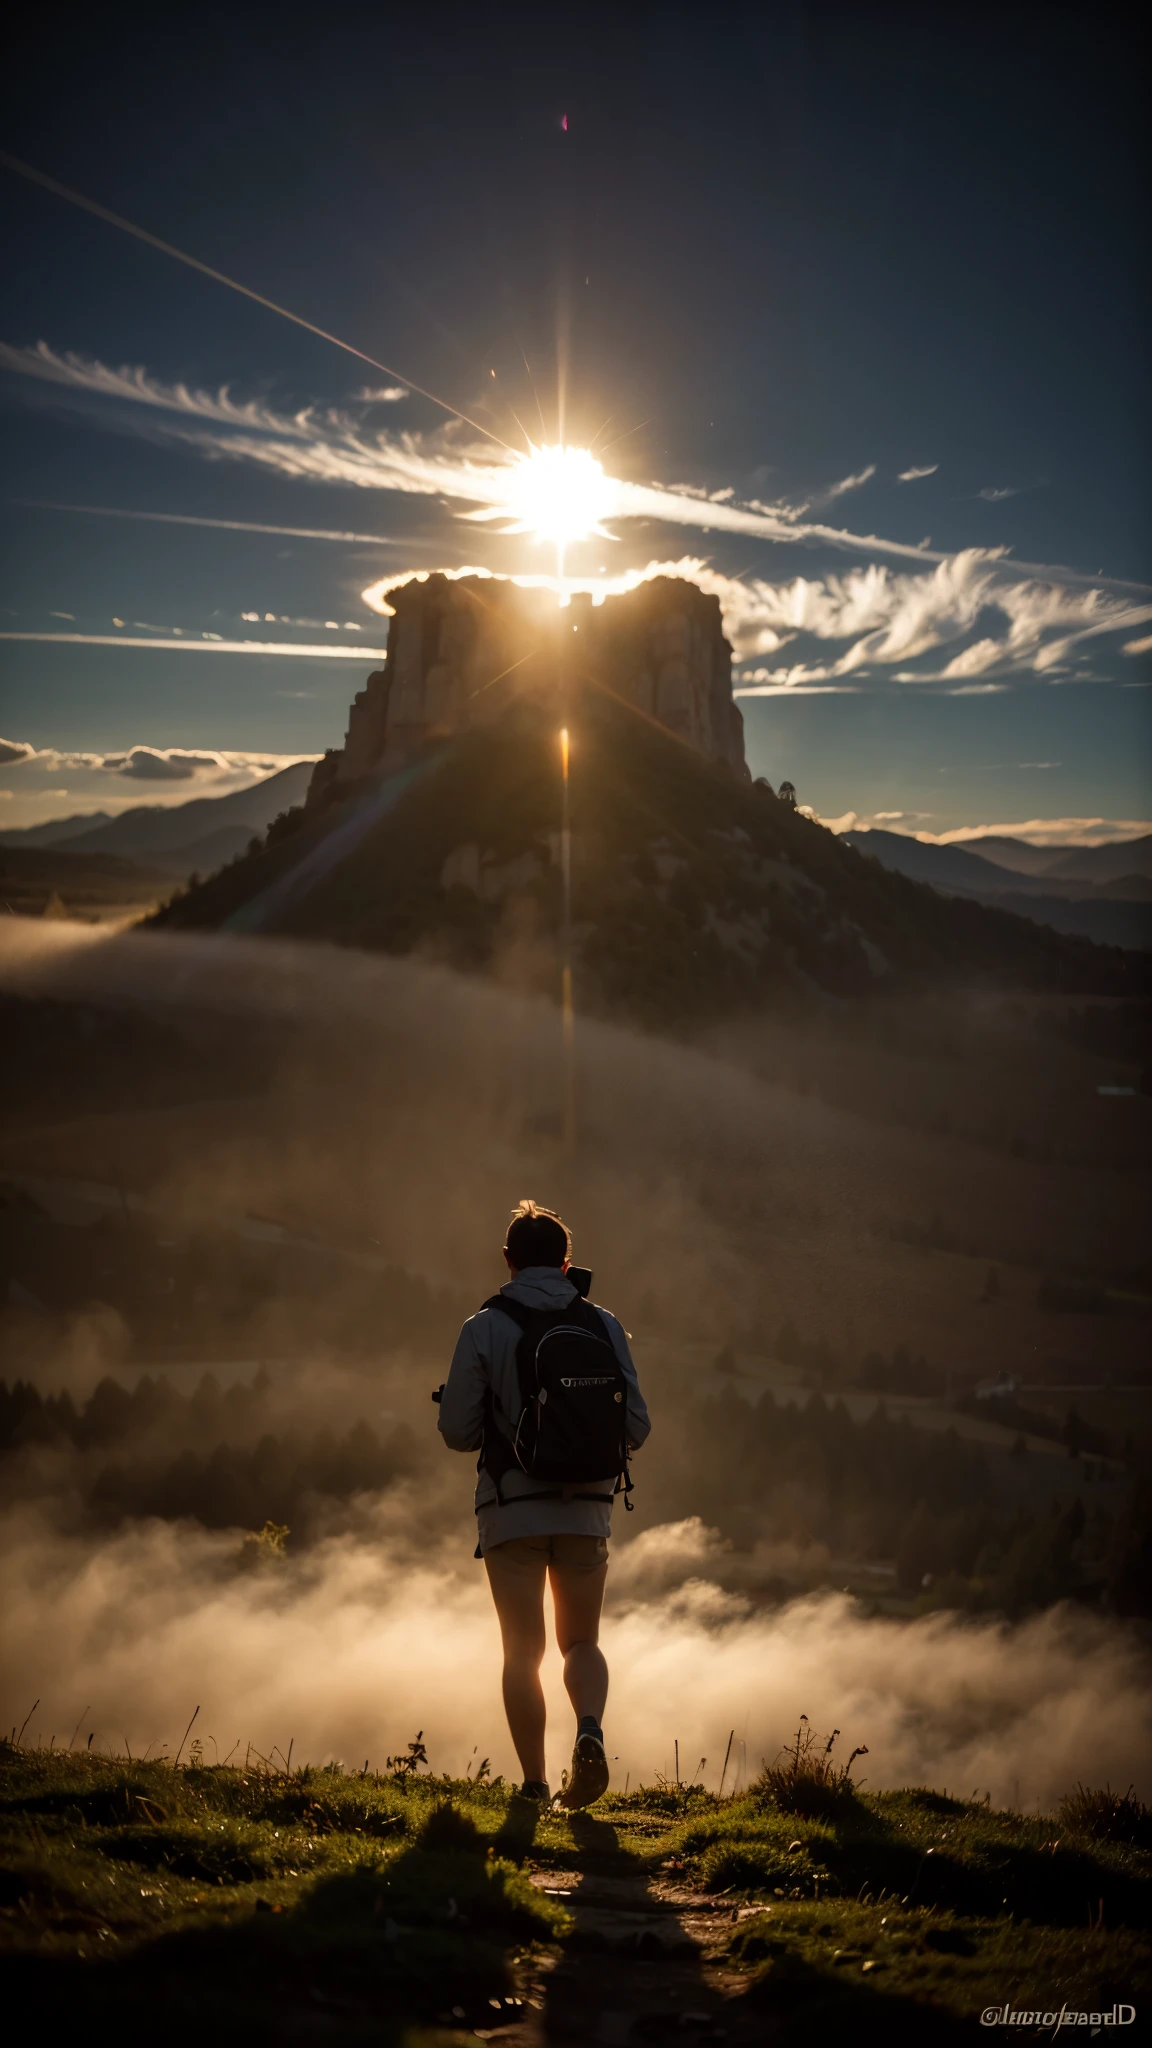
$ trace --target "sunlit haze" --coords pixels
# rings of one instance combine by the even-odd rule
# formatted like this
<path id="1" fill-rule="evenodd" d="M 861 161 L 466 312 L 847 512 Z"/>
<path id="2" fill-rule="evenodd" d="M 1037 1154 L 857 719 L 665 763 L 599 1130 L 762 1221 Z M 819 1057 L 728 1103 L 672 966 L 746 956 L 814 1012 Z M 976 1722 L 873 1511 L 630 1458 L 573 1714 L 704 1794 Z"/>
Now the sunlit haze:
<path id="1" fill-rule="evenodd" d="M 595 536 L 610 538 L 602 524 L 612 509 L 616 493 L 615 481 L 607 476 L 601 464 L 588 449 L 558 445 L 535 447 L 509 471 L 507 481 L 507 509 L 513 522 L 504 528 L 506 533 L 531 535 L 536 541 L 553 543 L 561 560 L 568 545 Z"/>
<path id="2" fill-rule="evenodd" d="M 1129 11 L 1050 5 L 952 9 L 780 0 L 771 8 L 399 9 L 281 9 L 19 12 L 1 159 L 0 1073 L 0 1960 L 49 2039 L 133 2042 L 160 2013 L 169 2048 L 256 2043 L 531 2048 L 951 2041 L 987 2025 L 1125 2024 L 1152 1999 L 1152 1366 L 1152 537 L 1148 493 L 1146 110 Z"/>

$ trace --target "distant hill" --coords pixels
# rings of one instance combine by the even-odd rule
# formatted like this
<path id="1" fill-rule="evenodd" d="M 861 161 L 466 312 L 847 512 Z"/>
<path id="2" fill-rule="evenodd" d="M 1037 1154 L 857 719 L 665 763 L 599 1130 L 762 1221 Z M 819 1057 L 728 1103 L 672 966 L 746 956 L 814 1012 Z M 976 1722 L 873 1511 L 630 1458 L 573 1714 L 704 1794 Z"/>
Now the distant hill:
<path id="1" fill-rule="evenodd" d="M 252 837 L 263 834 L 278 814 L 302 801 L 312 774 L 311 760 L 292 765 L 244 789 L 225 796 L 195 798 L 179 805 L 138 805 L 112 818 L 100 811 L 87 819 L 75 818 L 0 834 L 0 844 L 32 846 L 66 845 L 71 853 L 99 853 L 146 859 L 162 855 L 167 870 L 186 873 L 196 868 L 214 866 L 245 848 Z"/>
<path id="2" fill-rule="evenodd" d="M 779 799 L 766 784 L 745 784 L 610 694 L 589 690 L 572 712 L 573 916 L 579 978 L 584 1004 L 663 1024 L 757 1004 L 779 989 L 817 986 L 842 997 L 863 994 L 880 982 L 967 983 L 1124 992 L 1144 985 L 1145 964 L 888 871 Z M 557 713 L 527 703 L 498 724 L 458 733 L 340 803 L 296 814 L 271 835 L 267 844 L 176 900 L 153 921 L 168 928 L 214 928 L 293 935 L 402 954 L 413 952 L 553 991 L 560 908 Z"/>
<path id="3" fill-rule="evenodd" d="M 906 835 L 875 829 L 849 831 L 840 835 L 843 841 L 887 868 L 944 889 L 992 890 L 997 888 L 1018 889 L 1021 877 L 1005 867 L 997 867 L 991 856 L 985 857 L 958 844 L 938 845 Z"/>
<path id="4" fill-rule="evenodd" d="M 1028 876 L 1106 884 L 1134 874 L 1152 878 L 1152 834 L 1099 846 L 1037 846 L 1009 837 L 981 837 L 950 842 L 952 850 L 964 850 L 1005 868 Z"/>
<path id="5" fill-rule="evenodd" d="M 0 832 L 0 845 L 18 845 L 27 847 L 63 845 L 79 834 L 89 831 L 100 825 L 111 821 L 111 814 L 102 811 L 71 815 L 66 818 L 46 821 L 37 825 Z"/>
<path id="6" fill-rule="evenodd" d="M 925 882 L 943 892 L 967 895 L 1027 917 L 1062 932 L 1080 934 L 1099 943 L 1144 949 L 1152 946 L 1152 882 L 1137 870 L 1144 842 L 1136 842 L 1129 868 L 1120 859 L 1133 845 L 1085 849 L 1024 849 L 1056 864 L 1036 874 L 1015 872 L 986 856 L 982 849 L 994 846 L 1023 846 L 1023 842 L 984 840 L 941 845 L 874 829 L 841 835 L 860 852 L 888 869 Z M 1065 875 L 1060 862 L 1074 866 L 1087 854 L 1108 854 L 1123 871 L 1108 884 Z"/>

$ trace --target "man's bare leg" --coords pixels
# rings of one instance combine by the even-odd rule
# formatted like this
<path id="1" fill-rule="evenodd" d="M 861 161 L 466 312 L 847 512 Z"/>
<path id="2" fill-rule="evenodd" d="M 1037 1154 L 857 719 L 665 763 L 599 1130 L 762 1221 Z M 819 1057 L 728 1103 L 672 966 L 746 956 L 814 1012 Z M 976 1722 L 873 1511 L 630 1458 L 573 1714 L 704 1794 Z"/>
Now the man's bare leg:
<path id="1" fill-rule="evenodd" d="M 578 1720 L 570 1777 L 558 1803 L 572 1809 L 581 1809 L 594 1803 L 608 1787 L 609 1773 L 601 1725 L 608 1689 L 608 1669 L 597 1642 L 607 1563 L 590 1570 L 553 1566 L 550 1573 L 555 1606 L 557 1641 L 563 1655 L 565 1685 Z"/>
<path id="2" fill-rule="evenodd" d="M 543 1784 L 546 1780 L 545 1751 L 545 1702 L 539 1674 L 546 1643 L 543 1603 L 546 1558 L 542 1553 L 538 1569 L 518 1562 L 515 1568 L 503 1567 L 494 1552 L 484 1558 L 503 1642 L 503 1699 L 510 1732 L 526 1783 Z"/>
<path id="3" fill-rule="evenodd" d="M 607 1562 L 593 1569 L 553 1566 L 548 1569 L 554 1602 L 557 1643 L 564 1660 L 564 1684 L 578 1720 L 590 1714 L 600 1726 L 607 1698 L 609 1679 L 607 1663 L 597 1641 L 607 1572 Z"/>

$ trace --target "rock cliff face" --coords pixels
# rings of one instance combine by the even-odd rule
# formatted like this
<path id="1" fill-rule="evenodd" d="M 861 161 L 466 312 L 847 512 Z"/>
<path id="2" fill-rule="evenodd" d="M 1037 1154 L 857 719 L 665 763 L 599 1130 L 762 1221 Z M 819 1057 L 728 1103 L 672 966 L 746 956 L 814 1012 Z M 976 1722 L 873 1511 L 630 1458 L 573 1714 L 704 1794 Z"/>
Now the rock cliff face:
<path id="1" fill-rule="evenodd" d="M 587 596 L 560 610 L 552 597 L 497 579 L 470 577 L 454 580 L 437 574 L 395 590 L 386 666 L 372 674 L 352 704 L 344 747 L 317 763 L 307 801 L 312 808 L 337 800 L 371 778 L 400 767 L 425 743 L 501 717 L 516 700 L 554 701 L 560 716 L 583 688 L 604 688 L 654 719 L 695 748 L 746 779 L 742 717 L 731 696 L 731 647 L 723 635 L 718 600 L 684 579 L 658 578 L 595 606 Z"/>

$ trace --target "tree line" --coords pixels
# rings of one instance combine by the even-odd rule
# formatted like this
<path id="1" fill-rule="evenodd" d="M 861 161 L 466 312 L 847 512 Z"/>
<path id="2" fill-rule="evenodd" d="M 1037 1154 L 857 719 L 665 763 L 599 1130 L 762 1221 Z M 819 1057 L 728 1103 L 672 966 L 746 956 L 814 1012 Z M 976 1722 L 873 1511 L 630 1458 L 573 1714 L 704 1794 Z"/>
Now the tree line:
<path id="1" fill-rule="evenodd" d="M 652 1472 L 662 1514 L 684 1514 L 684 1501 L 738 1544 L 750 1547 L 757 1537 L 824 1544 L 835 1556 L 894 1563 L 898 1589 L 924 1607 L 945 1605 L 1017 1616 L 1064 1598 L 1082 1599 L 1130 1614 L 1152 1615 L 1152 1527 L 1148 1478 L 1134 1452 L 1128 1483 L 1095 1488 L 1091 1505 L 1036 1504 L 1035 1488 L 1022 1489 L 1006 1461 L 994 1471 L 982 1446 L 963 1440 L 955 1430 L 928 1431 L 888 1414 L 882 1401 L 867 1419 L 855 1420 L 841 1401 L 813 1394 L 805 1403 L 778 1404 L 769 1391 L 752 1405 L 729 1387 L 695 1404 L 681 1420 L 675 1447 Z M 1028 1456 L 1020 1437 L 1015 1464 Z"/>

